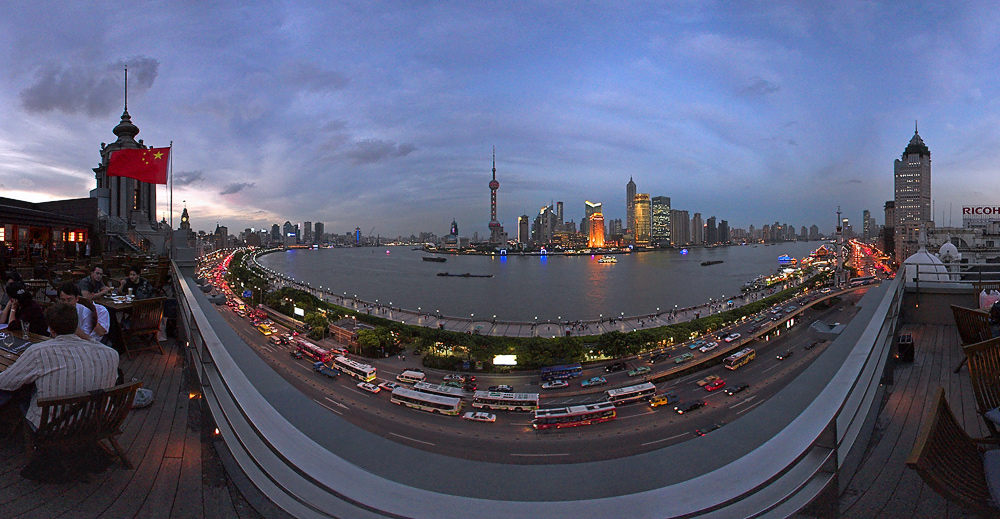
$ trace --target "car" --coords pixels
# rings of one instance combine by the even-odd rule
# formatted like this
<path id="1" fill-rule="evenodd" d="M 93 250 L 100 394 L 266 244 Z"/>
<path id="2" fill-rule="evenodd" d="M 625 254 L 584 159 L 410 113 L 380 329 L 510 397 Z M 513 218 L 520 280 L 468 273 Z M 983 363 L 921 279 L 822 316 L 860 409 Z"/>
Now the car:
<path id="1" fill-rule="evenodd" d="M 629 377 L 633 377 L 642 375 L 651 371 L 651 369 L 647 366 L 639 366 L 629 371 L 628 374 Z"/>
<path id="2" fill-rule="evenodd" d="M 784 360 L 793 355 L 793 350 L 789 350 L 782 353 L 781 353 L 776 356 L 777 360 Z"/>
<path id="3" fill-rule="evenodd" d="M 682 414 L 691 412 L 705 406 L 705 402 L 701 400 L 696 400 L 691 402 L 678 404 L 674 409 L 677 414 Z"/>
<path id="4" fill-rule="evenodd" d="M 664 360 L 670 359 L 670 354 L 665 352 L 658 352 L 650 355 L 649 362 L 651 364 Z"/>
<path id="5" fill-rule="evenodd" d="M 787 312 L 791 312 L 797 309 L 798 308 L 796 304 L 795 306 L 794 304 L 786 307 L 785 309 Z"/>
<path id="6" fill-rule="evenodd" d="M 491 423 L 496 421 L 496 415 L 491 413 L 485 412 L 467 412 L 462 415 L 463 419 L 474 421 L 485 422 L 491 422 Z"/>
<path id="7" fill-rule="evenodd" d="M 462 383 L 455 380 L 450 380 L 448 381 L 447 381 L 442 384 L 443 386 L 459 388 L 463 388 L 463 384 Z"/>
<path id="8" fill-rule="evenodd" d="M 705 345 L 707 341 L 700 339 L 693 342 L 689 345 L 689 349 L 693 350 L 701 347 Z"/>
<path id="9" fill-rule="evenodd" d="M 586 380 L 581 381 L 581 387 L 589 387 L 602 385 L 607 383 L 606 377 L 596 376 Z"/>
<path id="10" fill-rule="evenodd" d="M 623 362 L 615 362 L 604 367 L 606 372 L 614 372 L 624 370 L 628 366 Z"/>
<path id="11" fill-rule="evenodd" d="M 703 347 L 702 345 L 699 349 L 702 353 L 705 353 L 714 349 L 718 346 L 718 343 L 714 341 L 706 343 Z"/>
<path id="12" fill-rule="evenodd" d="M 466 383 L 471 383 L 476 381 L 476 377 L 474 375 L 468 374 L 463 374 L 462 377 L 462 381 Z"/>
<path id="13" fill-rule="evenodd" d="M 425 372 L 420 368 L 414 367 L 408 367 L 403 371 L 411 371 L 423 373 Z"/>
<path id="14" fill-rule="evenodd" d="M 297 350 L 292 350 L 289 352 L 291 356 L 297 359 L 301 359 L 305 357 L 302 351 L 295 349 Z"/>
<path id="15" fill-rule="evenodd" d="M 680 364 L 688 361 L 692 359 L 693 359 L 694 355 L 692 353 L 688 352 L 675 357 L 674 360 L 675 364 Z"/>
<path id="16" fill-rule="evenodd" d="M 726 343 L 732 342 L 740 338 L 742 334 L 738 333 L 731 333 L 724 339 Z"/>
<path id="17" fill-rule="evenodd" d="M 477 390 L 478 386 L 474 383 L 469 382 L 471 383 L 466 383 L 462 385 L 462 389 L 467 392 L 474 392 Z"/>
<path id="18" fill-rule="evenodd" d="M 380 387 L 370 383 L 366 382 L 359 382 L 357 385 L 358 388 L 371 393 L 376 393 L 380 392 Z"/>
<path id="19" fill-rule="evenodd" d="M 552 380 L 541 383 L 541 389 L 554 389 L 563 388 L 569 386 L 568 382 L 564 380 Z"/>
<path id="20" fill-rule="evenodd" d="M 703 387 L 710 383 L 715 381 L 719 379 L 721 377 L 714 375 L 710 375 L 696 382 L 697 385 Z"/>
<path id="21" fill-rule="evenodd" d="M 448 381 L 455 381 L 460 382 L 463 380 L 463 376 L 458 374 L 448 374 L 443 377 L 443 380 L 447 382 Z"/>
<path id="22" fill-rule="evenodd" d="M 824 288 L 820 290 L 821 293 L 826 294 L 830 293 L 834 289 L 827 287 L 829 288 Z"/>
<path id="23" fill-rule="evenodd" d="M 726 385 L 725 380 L 721 379 L 717 379 L 704 386 L 707 392 L 711 392 L 720 389 Z"/>
<path id="24" fill-rule="evenodd" d="M 287 343 L 279 336 L 274 335 L 270 335 L 268 338 L 269 342 L 270 342 L 276 345 L 283 345 Z"/>
<path id="25" fill-rule="evenodd" d="M 487 389 L 491 392 L 514 392 L 514 388 L 509 385 L 498 385 L 496 386 L 491 386 Z"/>
<path id="26" fill-rule="evenodd" d="M 749 389 L 750 385 L 746 383 L 735 386 L 731 386 L 727 389 L 725 391 L 727 395 L 732 396 L 745 390 Z"/>
<path id="27" fill-rule="evenodd" d="M 387 391 L 392 392 L 396 388 L 401 386 L 395 382 L 387 381 L 383 381 L 377 386 L 380 388 Z"/>
<path id="28" fill-rule="evenodd" d="M 649 401 L 649 405 L 652 407 L 656 407 L 670 404 L 675 403 L 679 401 L 679 396 L 674 393 L 669 393 L 665 394 L 660 394 L 652 396 Z"/>
<path id="29" fill-rule="evenodd" d="M 694 432 L 698 436 L 704 436 L 708 433 L 718 429 L 724 426 L 726 422 L 716 422 L 706 427 L 698 429 Z"/>

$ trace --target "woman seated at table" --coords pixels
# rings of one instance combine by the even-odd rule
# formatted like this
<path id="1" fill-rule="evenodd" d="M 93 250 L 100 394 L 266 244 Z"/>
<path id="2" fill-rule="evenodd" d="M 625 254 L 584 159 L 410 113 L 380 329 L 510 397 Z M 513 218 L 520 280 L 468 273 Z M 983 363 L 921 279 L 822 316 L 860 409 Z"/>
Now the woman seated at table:
<path id="1" fill-rule="evenodd" d="M 127 295 L 131 289 L 132 295 L 137 299 L 146 299 L 155 296 L 155 290 L 151 283 L 140 275 L 141 271 L 141 267 L 137 266 L 129 267 L 128 277 L 122 280 L 120 287 L 119 292 Z"/>
<path id="2" fill-rule="evenodd" d="M 83 338 L 88 338 L 105 344 L 109 338 L 106 337 L 111 325 L 109 311 L 103 306 L 81 296 L 80 288 L 72 282 L 65 282 L 59 286 L 59 301 L 76 305 L 79 321 L 77 335 Z"/>
<path id="3" fill-rule="evenodd" d="M 6 292 L 10 299 L 0 314 L 0 324 L 7 324 L 7 329 L 13 331 L 22 331 L 25 325 L 30 333 L 42 335 L 48 335 L 44 315 L 44 310 L 38 303 L 34 301 L 32 292 L 22 283 L 14 282 L 7 286 Z"/>

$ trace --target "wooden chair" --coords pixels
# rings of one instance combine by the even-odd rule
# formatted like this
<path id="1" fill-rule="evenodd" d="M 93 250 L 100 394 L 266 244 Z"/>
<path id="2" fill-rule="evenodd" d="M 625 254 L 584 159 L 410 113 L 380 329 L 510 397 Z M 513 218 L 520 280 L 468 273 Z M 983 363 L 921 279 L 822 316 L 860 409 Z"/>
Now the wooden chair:
<path id="1" fill-rule="evenodd" d="M 920 476 L 936 493 L 966 509 L 984 515 L 997 517 L 1000 511 L 991 505 L 992 500 L 987 484 L 983 458 L 983 452 L 988 445 L 997 446 L 997 440 L 972 438 L 964 430 L 955 418 L 945 397 L 943 388 L 938 388 L 929 411 L 921 425 L 919 434 L 906 464 L 917 472 Z"/>
<path id="2" fill-rule="evenodd" d="M 91 391 L 67 396 L 40 398 L 37 402 L 41 410 L 41 417 L 38 429 L 33 433 L 28 432 L 28 448 L 31 456 L 41 450 L 54 449 L 69 453 L 76 451 L 81 445 L 96 444 L 117 457 L 123 466 L 128 469 L 133 468 L 125 452 L 115 438 L 122 433 L 121 426 L 131 408 L 137 389 L 141 386 L 141 382 L 131 382 L 107 389 Z M 102 443 L 102 439 L 111 445 L 110 449 Z"/>
<path id="3" fill-rule="evenodd" d="M 995 423 L 984 416 L 987 412 L 1000 407 L 1000 337 L 965 346 L 963 349 L 966 355 L 970 377 L 977 405 L 977 411 L 982 416 L 991 436 L 1000 438 L 1000 431 Z"/>
<path id="4" fill-rule="evenodd" d="M 978 343 L 993 338 L 992 330 L 990 326 L 989 313 L 976 309 L 972 309 L 951 305 L 962 346 Z M 955 368 L 954 373 L 958 373 L 968 359 L 963 359 L 961 363 Z"/>
<path id="5" fill-rule="evenodd" d="M 122 335 L 125 352 L 131 358 L 132 352 L 155 348 L 163 355 L 163 351 L 157 339 L 163 313 L 163 305 L 166 298 L 153 298 L 142 300 L 137 300 L 133 305 L 127 327 L 123 326 Z M 146 342 L 146 347 L 136 347 L 142 342 Z"/>

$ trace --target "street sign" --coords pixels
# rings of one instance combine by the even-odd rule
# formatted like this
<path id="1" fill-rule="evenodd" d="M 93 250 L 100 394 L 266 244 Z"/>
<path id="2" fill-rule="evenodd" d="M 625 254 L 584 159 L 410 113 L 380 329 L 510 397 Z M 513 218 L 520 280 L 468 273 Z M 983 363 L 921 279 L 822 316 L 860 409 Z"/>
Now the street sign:
<path id="1" fill-rule="evenodd" d="M 252 297 L 252 291 L 250 290 L 244 290 L 242 294 L 243 297 L 246 298 Z"/>

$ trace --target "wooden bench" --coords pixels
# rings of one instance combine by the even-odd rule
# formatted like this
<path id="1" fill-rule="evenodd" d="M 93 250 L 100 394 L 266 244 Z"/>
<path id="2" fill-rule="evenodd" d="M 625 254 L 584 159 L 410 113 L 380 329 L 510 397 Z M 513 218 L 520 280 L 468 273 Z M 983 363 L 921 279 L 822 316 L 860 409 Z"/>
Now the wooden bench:
<path id="1" fill-rule="evenodd" d="M 1000 431 L 995 423 L 986 417 L 986 413 L 1000 406 L 1000 337 L 964 346 L 963 349 L 966 355 L 971 383 L 977 406 L 977 411 L 982 417 L 992 437 L 1000 438 Z"/>
<path id="2" fill-rule="evenodd" d="M 955 418 L 945 397 L 943 388 L 939 388 L 930 404 L 930 410 L 922 423 L 912 451 L 906 462 L 907 466 L 916 471 L 920 476 L 936 493 L 966 509 L 986 516 L 995 517 L 1000 511 L 991 505 L 992 500 L 987 484 L 982 453 L 988 446 L 997 447 L 997 439 L 983 439 L 970 437 Z"/>
<path id="3" fill-rule="evenodd" d="M 107 389 L 97 390 L 66 396 L 41 398 L 36 402 L 41 409 L 41 419 L 37 431 L 28 434 L 28 451 L 32 455 L 41 450 L 57 450 L 67 452 L 72 452 L 82 445 L 95 444 L 116 457 L 127 470 L 133 468 L 125 453 L 115 438 L 122 433 L 121 426 L 130 409 L 137 390 L 142 382 L 131 382 Z M 102 443 L 102 439 L 111 445 L 110 449 Z"/>
<path id="4" fill-rule="evenodd" d="M 992 331 L 990 324 L 990 317 L 988 312 L 951 305 L 952 310 L 962 346 L 978 343 L 993 338 Z M 953 372 L 957 374 L 968 359 L 964 359 Z"/>

